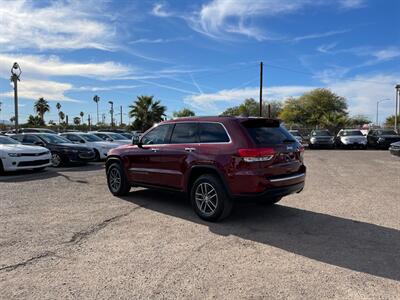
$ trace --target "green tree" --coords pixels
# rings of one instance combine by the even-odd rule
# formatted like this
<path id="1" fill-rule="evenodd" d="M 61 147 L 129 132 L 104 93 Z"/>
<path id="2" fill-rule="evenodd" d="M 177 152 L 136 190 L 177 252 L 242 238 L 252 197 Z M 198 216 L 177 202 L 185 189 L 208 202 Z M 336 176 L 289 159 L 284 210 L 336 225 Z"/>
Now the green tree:
<path id="1" fill-rule="evenodd" d="M 60 120 L 63 122 L 65 118 L 65 116 L 64 112 L 60 111 L 58 114 Z"/>
<path id="2" fill-rule="evenodd" d="M 188 117 L 195 116 L 195 114 L 192 110 L 185 108 L 179 111 L 173 112 L 173 117 L 178 118 L 184 117 Z"/>
<path id="3" fill-rule="evenodd" d="M 362 125 L 371 123 L 371 121 L 367 116 L 361 115 L 357 115 L 350 117 L 348 121 L 349 121 L 349 125 L 354 126 L 360 126 Z"/>
<path id="4" fill-rule="evenodd" d="M 80 113 L 81 121 L 82 125 L 84 123 L 83 116 L 84 116 L 84 112 L 81 111 Z"/>
<path id="5" fill-rule="evenodd" d="M 39 114 L 40 117 L 43 121 L 44 124 L 44 115 L 45 113 L 50 111 L 50 107 L 47 100 L 46 100 L 42 97 L 35 102 L 34 107 L 35 112 Z"/>
<path id="6" fill-rule="evenodd" d="M 44 124 L 43 120 L 38 116 L 29 115 L 28 119 L 27 120 L 27 125 L 36 127 L 41 126 L 45 125 Z"/>
<path id="7" fill-rule="evenodd" d="M 329 112 L 325 114 L 321 118 L 319 126 L 320 125 L 327 129 L 331 132 L 337 133 L 341 128 L 346 127 L 346 125 L 349 125 L 350 121 L 350 119 L 345 115 L 341 113 L 333 112 Z"/>
<path id="8" fill-rule="evenodd" d="M 335 114 L 335 117 L 347 116 L 347 104 L 345 98 L 337 95 L 328 89 L 319 89 L 315 89 L 302 95 L 300 98 L 291 98 L 286 101 L 280 114 L 280 118 L 287 124 L 299 124 L 305 126 L 314 126 L 321 125 L 323 118 L 330 114 Z"/>
<path id="9" fill-rule="evenodd" d="M 225 110 L 222 114 L 228 116 L 228 115 L 235 116 L 246 116 L 244 117 L 253 116 L 259 116 L 259 102 L 252 98 L 247 98 L 243 103 L 238 106 L 232 107 Z M 274 100 L 269 102 L 263 102 L 262 115 L 264 117 L 268 117 L 268 106 L 271 106 L 271 118 L 277 118 L 282 109 L 282 102 Z"/>
<path id="10" fill-rule="evenodd" d="M 385 126 L 389 127 L 390 126 L 394 126 L 395 122 L 395 115 L 392 115 L 387 117 L 385 122 Z M 400 122 L 400 115 L 397 116 L 398 126 Z"/>
<path id="11" fill-rule="evenodd" d="M 156 123 L 163 121 L 163 116 L 165 116 L 166 107 L 161 105 L 159 100 L 155 101 L 153 100 L 153 96 L 147 96 L 141 95 L 143 96 L 138 96 L 136 101 L 134 101 L 133 105 L 128 106 L 130 107 L 129 116 L 135 118 L 133 125 L 134 128 L 139 130 L 144 131 L 151 127 Z"/>
<path id="12" fill-rule="evenodd" d="M 79 117 L 75 117 L 74 116 L 73 121 L 75 125 L 80 125 L 81 122 L 81 118 Z"/>

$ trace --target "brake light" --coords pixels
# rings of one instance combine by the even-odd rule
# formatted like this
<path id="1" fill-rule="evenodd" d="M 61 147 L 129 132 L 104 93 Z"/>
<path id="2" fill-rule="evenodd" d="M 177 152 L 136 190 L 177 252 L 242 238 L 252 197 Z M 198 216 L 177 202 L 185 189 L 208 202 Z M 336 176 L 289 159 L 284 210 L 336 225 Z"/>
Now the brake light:
<path id="1" fill-rule="evenodd" d="M 298 149 L 298 150 L 300 153 L 300 160 L 303 161 L 305 148 L 303 147 L 305 146 L 300 146 Z"/>
<path id="2" fill-rule="evenodd" d="M 271 148 L 251 148 L 249 149 L 239 149 L 238 152 L 239 156 L 243 158 L 244 161 L 249 162 L 253 162 L 268 161 L 272 159 L 276 153 L 275 149 Z"/>

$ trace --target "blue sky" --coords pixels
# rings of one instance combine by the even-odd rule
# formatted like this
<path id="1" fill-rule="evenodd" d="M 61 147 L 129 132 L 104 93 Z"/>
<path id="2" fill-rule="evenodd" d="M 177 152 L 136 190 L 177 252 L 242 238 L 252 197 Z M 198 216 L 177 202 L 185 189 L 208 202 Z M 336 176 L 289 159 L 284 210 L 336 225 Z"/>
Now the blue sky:
<path id="1" fill-rule="evenodd" d="M 46 119 L 58 120 L 55 103 L 60 102 L 64 112 L 72 118 L 82 111 L 95 117 L 96 107 L 92 99 L 95 94 L 100 96 L 100 113 L 106 113 L 108 122 L 109 100 L 114 101 L 116 110 L 122 105 L 124 122 L 128 121 L 128 107 L 138 95 L 153 95 L 168 107 L 167 115 L 186 106 L 200 115 L 213 115 L 250 97 L 258 98 L 259 62 L 264 61 L 264 98 L 284 101 L 287 97 L 296 96 L 317 87 L 326 87 L 347 98 L 351 115 L 364 114 L 375 120 L 376 100 L 391 99 L 380 105 L 381 120 L 394 112 L 394 85 L 400 82 L 400 23 L 396 22 L 400 8 L 400 0 L 260 0 L 249 1 L 233 0 L 181 1 L 17 1 L 0 0 L 0 100 L 2 104 L 0 119 L 9 119 L 13 114 L 12 88 L 9 81 L 10 69 L 13 62 L 18 61 L 22 69 L 20 88 L 20 119 L 26 119 L 29 114 L 33 114 L 33 101 L 42 96 L 49 100 L 52 108 Z"/>

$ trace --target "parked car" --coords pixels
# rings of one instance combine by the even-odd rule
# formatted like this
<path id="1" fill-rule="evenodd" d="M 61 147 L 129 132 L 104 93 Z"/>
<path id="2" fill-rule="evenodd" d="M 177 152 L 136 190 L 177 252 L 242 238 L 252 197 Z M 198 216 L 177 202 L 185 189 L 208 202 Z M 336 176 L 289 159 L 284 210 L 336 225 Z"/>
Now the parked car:
<path id="1" fill-rule="evenodd" d="M 133 136 L 134 135 L 128 132 L 121 132 L 123 133 L 118 133 L 121 135 L 130 140 L 132 140 Z"/>
<path id="2" fill-rule="evenodd" d="M 120 145 L 131 144 L 132 142 L 132 140 L 125 137 L 118 133 L 108 132 L 89 132 L 92 134 L 100 138 L 104 141 L 116 143 Z"/>
<path id="3" fill-rule="evenodd" d="M 50 129 L 44 128 L 19 128 L 18 131 L 18 133 L 49 133 L 56 134 L 56 132 Z M 14 129 L 7 132 L 9 134 L 14 134 L 16 133 L 15 129 Z"/>
<path id="4" fill-rule="evenodd" d="M 296 138 L 297 141 L 301 144 L 303 144 L 303 137 L 298 130 L 289 130 L 289 132 L 292 136 Z"/>
<path id="5" fill-rule="evenodd" d="M 338 147 L 345 148 L 359 148 L 366 149 L 367 145 L 367 139 L 360 130 L 356 129 L 341 129 L 338 133 L 336 139 L 336 143 Z"/>
<path id="6" fill-rule="evenodd" d="M 132 186 L 139 186 L 168 189 L 183 192 L 189 195 L 193 208 L 200 218 L 210 221 L 215 221 L 228 216 L 232 208 L 234 199 L 240 198 L 251 199 L 261 199 L 268 204 L 276 203 L 284 196 L 302 191 L 305 182 L 306 168 L 303 162 L 303 148 L 276 120 L 261 118 L 218 117 L 193 117 L 165 121 L 152 128 L 142 135 L 137 145 L 128 145 L 110 150 L 106 163 L 106 170 L 108 186 L 112 194 L 117 196 L 126 195 Z"/>
<path id="7" fill-rule="evenodd" d="M 70 132 L 68 133 L 61 133 L 60 135 L 75 144 L 80 144 L 85 146 L 94 150 L 95 154 L 95 160 L 98 161 L 106 158 L 109 151 L 114 148 L 120 146 L 120 144 L 114 143 L 106 142 L 100 138 L 95 135 L 89 133 L 75 132 Z"/>
<path id="8" fill-rule="evenodd" d="M 368 132 L 367 138 L 368 146 L 378 148 L 384 149 L 388 149 L 389 147 L 392 143 L 400 141 L 400 135 L 395 132 L 394 130 L 390 129 L 373 129 Z"/>
<path id="9" fill-rule="evenodd" d="M 389 148 L 389 150 L 392 155 L 399 156 L 400 158 L 400 141 L 398 142 L 392 143 Z"/>
<path id="10" fill-rule="evenodd" d="M 310 149 L 317 148 L 323 148 L 323 147 L 327 148 L 331 148 L 331 149 L 335 147 L 335 139 L 333 135 L 327 130 L 323 129 L 325 130 L 313 130 L 310 135 L 309 147 Z"/>
<path id="11" fill-rule="evenodd" d="M 55 134 L 39 133 L 27 133 L 23 134 L 19 134 L 10 136 L 25 145 L 37 145 L 45 147 L 50 150 L 51 154 L 52 164 L 55 168 L 66 164 L 72 162 L 89 162 L 95 160 L 95 155 L 94 151 L 90 148 L 84 146 L 78 145 L 72 143 L 68 140 L 62 137 Z"/>
<path id="12" fill-rule="evenodd" d="M 5 136 L 0 136 L 0 174 L 6 171 L 14 171 L 27 169 L 42 170 L 51 165 L 51 155 L 49 150 L 43 147 L 37 146 L 26 146 L 21 144 L 17 141 L 9 137 Z"/>

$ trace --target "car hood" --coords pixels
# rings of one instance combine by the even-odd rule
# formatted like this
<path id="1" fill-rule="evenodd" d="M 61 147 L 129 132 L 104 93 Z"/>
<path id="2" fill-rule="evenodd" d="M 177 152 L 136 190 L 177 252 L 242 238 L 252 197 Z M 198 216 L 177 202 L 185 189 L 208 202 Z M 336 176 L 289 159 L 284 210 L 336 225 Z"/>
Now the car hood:
<path id="1" fill-rule="evenodd" d="M 31 146 L 19 144 L 0 144 L 0 150 L 6 151 L 8 152 L 12 152 L 35 153 L 39 153 L 48 151 L 49 150 L 45 148 L 40 146 Z"/>
<path id="2" fill-rule="evenodd" d="M 332 136 L 314 136 L 310 137 L 318 140 L 330 140 L 334 137 Z"/>
<path id="3" fill-rule="evenodd" d="M 365 139 L 366 137 L 367 136 L 353 135 L 355 136 L 351 135 L 347 135 L 349 136 L 344 136 L 340 137 L 343 138 L 358 139 Z"/>
<path id="4" fill-rule="evenodd" d="M 390 145 L 392 146 L 399 146 L 400 148 L 400 140 L 399 142 L 395 142 Z"/>
<path id="5" fill-rule="evenodd" d="M 93 144 L 94 144 L 101 147 L 110 148 L 115 148 L 120 146 L 120 144 L 112 142 L 108 142 L 96 141 L 98 142 L 93 142 Z"/>

